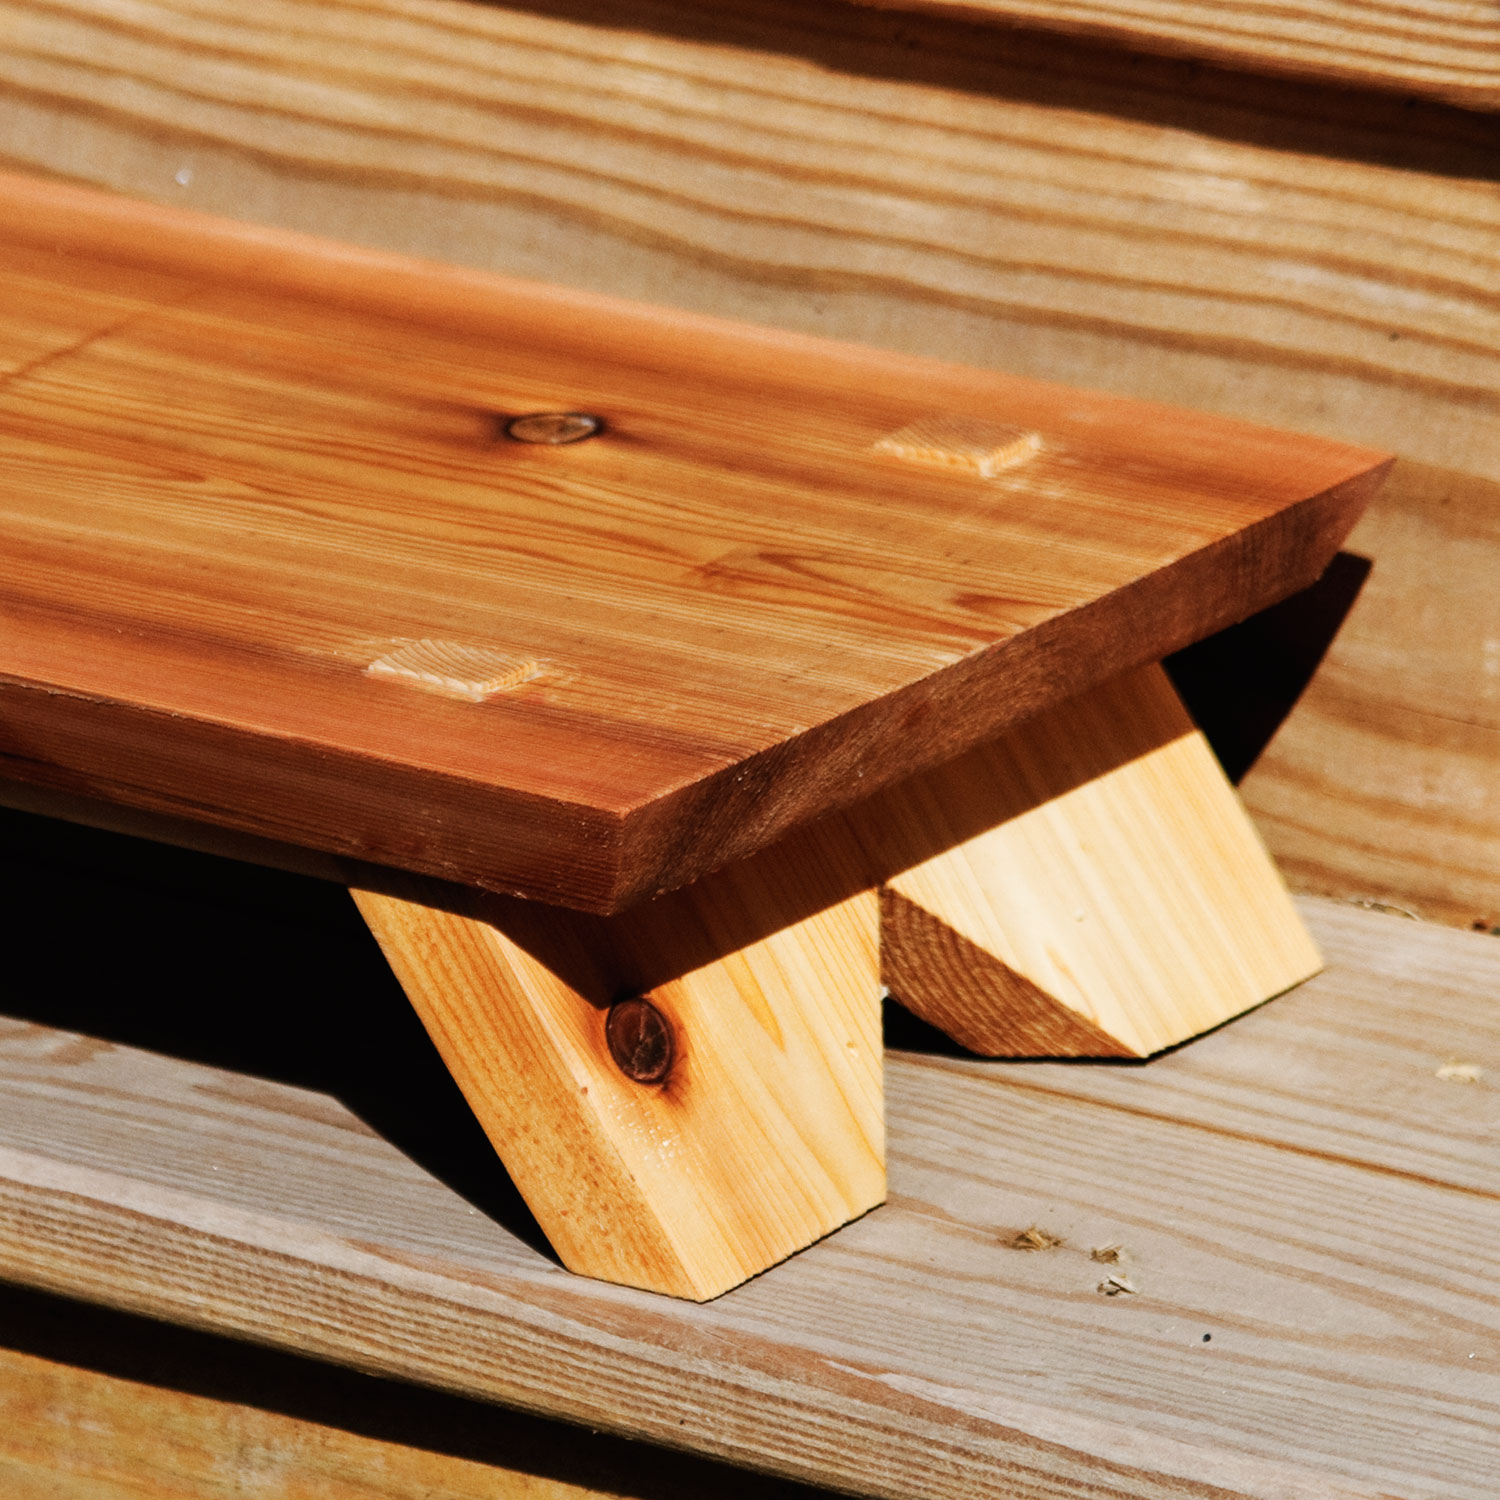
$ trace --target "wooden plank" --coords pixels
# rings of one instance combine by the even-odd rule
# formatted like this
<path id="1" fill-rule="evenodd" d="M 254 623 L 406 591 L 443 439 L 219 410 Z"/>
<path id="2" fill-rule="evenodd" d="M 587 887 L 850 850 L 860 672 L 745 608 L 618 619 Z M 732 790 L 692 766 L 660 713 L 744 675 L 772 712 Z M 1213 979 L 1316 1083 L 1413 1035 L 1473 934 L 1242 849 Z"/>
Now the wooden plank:
<path id="1" fill-rule="evenodd" d="M 1346 1162 L 1378 1162 L 1383 1172 L 1442 1183 L 1482 1200 L 1496 1191 L 1493 1133 L 1497 1107 L 1492 1059 L 1500 1055 L 1500 1027 L 1493 1007 L 1476 1000 L 1500 975 L 1500 944 L 1477 935 L 1459 942 L 1439 926 L 1317 898 L 1298 898 L 1324 951 L 1328 971 L 1292 996 L 1286 996 L 1152 1067 L 1039 1067 L 1005 1071 L 1006 1087 L 1057 1098 L 1090 1100 L 1125 1113 L 1151 1112 L 1230 1137 L 1276 1144 L 1282 1151 Z M 1477 1064 L 1484 1087 L 1468 1087 L 1461 1072 L 1448 1079 L 1442 1073 Z M 931 1058 L 926 1065 L 976 1076 L 969 1063 Z"/>
<path id="2" fill-rule="evenodd" d="M 1237 67 L 1436 97 L 1471 108 L 1492 109 L 1500 105 L 1500 26 L 1492 8 L 1475 0 L 1427 0 L 1420 6 L 1391 5 L 1374 0 L 1299 0 L 1271 7 L 1242 2 L 1196 5 L 1190 0 L 975 0 L 861 0 L 887 8 L 932 10 L 1006 27 L 1034 26 L 1130 48 Z"/>
<path id="3" fill-rule="evenodd" d="M 7 1500 L 237 1500 L 250 1493 L 323 1500 L 579 1500 L 600 1495 L 626 1500 L 698 1500 L 709 1493 L 730 1500 L 813 1500 L 821 1491 L 597 1433 L 582 1441 L 575 1428 L 430 1390 L 370 1378 L 360 1373 L 10 1286 L 0 1286 L 0 1479 Z"/>
<path id="4" fill-rule="evenodd" d="M 331 1500 L 373 1500 L 377 1497 L 441 1497 L 446 1500 L 605 1500 L 607 1492 L 454 1459 L 244 1406 L 123 1381 L 0 1349 L 0 1484 L 9 1500 L 133 1500 L 137 1497 L 212 1500 L 246 1495 L 252 1486 L 274 1486 L 274 1494 L 309 1493 Z"/>
<path id="5" fill-rule="evenodd" d="M 1396 434 L 1409 457 L 1500 478 L 1500 444 L 1474 415 L 1497 384 L 1494 244 L 1500 209 L 1489 178 L 1500 121 L 1440 108 L 1250 78 L 1201 77 L 1175 64 L 1018 32 L 999 48 L 989 28 L 852 7 L 658 5 L 644 30 L 638 6 L 580 5 L 566 16 L 441 0 L 380 0 L 356 10 L 275 2 L 252 19 L 224 0 L 115 13 L 43 0 L 4 10 L 13 46 L 0 54 L 7 104 L 0 149 L 10 161 L 150 198 L 541 279 L 1169 401 L 1188 391 L 1196 405 L 1378 445 Z"/>
<path id="6" fill-rule="evenodd" d="M 1500 923 L 1500 711 L 1493 668 L 1500 428 L 1491 418 L 1499 377 L 1500 203 L 1492 179 L 1500 121 L 1417 101 L 1219 73 L 1032 33 L 845 6 L 578 5 L 545 13 L 445 0 L 379 0 L 362 8 L 257 7 L 266 24 L 222 0 L 127 12 L 44 1 L 0 10 L 13 45 L 0 52 L 0 157 L 130 193 L 525 276 L 1224 412 L 1401 452 L 1393 484 L 1349 544 L 1376 567 L 1313 687 L 1242 788 L 1280 863 L 1304 887 L 1410 905 L 1442 921 Z M 1448 602 L 1440 625 L 1429 619 L 1438 582 Z"/>
<path id="7" fill-rule="evenodd" d="M 8 555 L 0 690 L 7 720 L 6 773 L 534 897 L 605 911 L 688 881 L 838 803 L 939 760 L 1104 675 L 1161 655 L 1314 580 L 1354 521 L 1384 468 L 1377 453 L 1030 383 L 506 282 L 13 178 L 1 184 L 6 242 L 46 257 L 0 284 L 0 306 L 23 317 L 81 262 L 92 279 L 114 262 L 189 280 L 192 290 L 13 374 L 0 392 L 0 523 Z M 888 445 L 935 413 L 972 431 L 1040 434 L 1021 462 L 990 475 L 981 457 L 942 466 Z M 603 430 L 563 446 L 506 440 L 519 413 L 597 412 Z"/>
<path id="8" fill-rule="evenodd" d="M 698 1307 L 574 1278 L 422 1170 L 330 1097 L 24 1024 L 4 1029 L 0 1256 L 5 1276 L 867 1493 L 894 1496 L 1271 1496 L 1488 1495 L 1497 1456 L 1500 1329 L 1488 1259 L 1498 1181 L 1493 1154 L 1500 944 L 1324 901 L 1303 907 L 1333 962 L 1325 975 L 1197 1045 L 1138 1068 L 1007 1065 L 905 1053 L 889 1061 L 893 1201 L 878 1212 L 719 1301 Z M 1063 1237 L 1056 1249 L 1027 1253 L 1009 1246 L 1032 1225 Z M 1436 1076 L 1453 1061 L 1483 1070 L 1477 1084 Z M 1106 1296 L 1110 1276 L 1136 1289 Z M 1120 1261 L 1090 1258 L 1119 1244 Z"/>

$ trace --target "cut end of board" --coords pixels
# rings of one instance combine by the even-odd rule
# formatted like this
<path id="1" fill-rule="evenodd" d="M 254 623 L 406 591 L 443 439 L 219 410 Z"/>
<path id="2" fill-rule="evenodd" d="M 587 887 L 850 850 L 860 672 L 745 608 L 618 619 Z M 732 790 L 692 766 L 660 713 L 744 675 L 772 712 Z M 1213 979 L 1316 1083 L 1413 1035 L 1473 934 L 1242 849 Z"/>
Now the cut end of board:
<path id="1" fill-rule="evenodd" d="M 1143 1054 L 1103 1029 L 1087 1015 L 1042 988 L 933 913 L 887 885 L 881 892 L 882 979 L 892 996 L 963 1047 L 983 1056 L 1019 1058 L 1129 1058 Z"/>

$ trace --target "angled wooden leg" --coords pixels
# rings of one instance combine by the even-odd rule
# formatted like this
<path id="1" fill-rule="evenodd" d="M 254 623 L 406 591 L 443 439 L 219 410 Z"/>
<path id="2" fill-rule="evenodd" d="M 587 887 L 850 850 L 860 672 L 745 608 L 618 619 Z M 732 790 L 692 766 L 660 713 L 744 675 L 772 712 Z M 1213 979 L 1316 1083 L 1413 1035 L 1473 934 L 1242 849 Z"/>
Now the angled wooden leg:
<path id="1" fill-rule="evenodd" d="M 1146 1056 L 1215 1026 L 1318 972 L 1321 962 L 1277 872 L 1203 736 L 1195 729 L 1162 670 L 1154 666 L 1127 675 L 1059 707 L 932 774 L 902 784 L 853 814 L 855 832 L 888 874 L 881 894 L 883 979 L 898 1000 L 972 1050 L 991 1056 Z"/>
<path id="2" fill-rule="evenodd" d="M 361 910 L 489 1137 L 564 1264 L 583 1274 L 699 1300 L 714 1297 L 876 1205 L 885 1192 L 877 894 L 836 830 L 798 838 L 683 890 L 609 919 L 429 884 L 354 893 Z"/>

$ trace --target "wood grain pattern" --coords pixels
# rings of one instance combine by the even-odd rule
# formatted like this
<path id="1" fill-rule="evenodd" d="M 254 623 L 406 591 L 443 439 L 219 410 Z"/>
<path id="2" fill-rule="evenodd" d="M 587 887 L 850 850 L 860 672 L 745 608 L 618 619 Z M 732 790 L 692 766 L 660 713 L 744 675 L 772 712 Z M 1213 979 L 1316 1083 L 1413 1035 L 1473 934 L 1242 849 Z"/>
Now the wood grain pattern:
<path id="1" fill-rule="evenodd" d="M 1497 136 L 1492 121 L 1394 100 L 1260 82 L 950 21 L 761 3 L 508 8 L 436 2 L 355 8 L 6 6 L 0 151 L 18 164 L 163 200 L 596 289 L 1206 408 L 1392 448 L 1407 456 L 1352 544 L 1376 558 L 1375 572 L 1322 674 L 1245 786 L 1280 858 L 1325 889 L 1410 903 L 1445 919 L 1496 918 L 1500 892 L 1500 719 L 1486 643 L 1495 633 Z M 765 1280 L 770 1286 L 852 1252 L 854 1239 L 903 1214 L 922 1216 L 920 1256 L 891 1241 L 880 1307 L 826 1289 L 793 1360 L 721 1387 L 707 1373 L 727 1349 L 713 1320 L 761 1285 L 707 1309 L 704 1343 L 678 1333 L 675 1357 L 691 1366 L 678 1408 L 663 1410 L 649 1347 L 643 1381 L 626 1385 L 613 1419 L 745 1456 L 792 1448 L 791 1463 L 845 1476 L 852 1489 L 869 1478 L 871 1453 L 884 1453 L 904 1494 L 947 1483 L 941 1465 L 968 1444 L 952 1493 L 1098 1491 L 1066 1439 L 1018 1474 L 1015 1457 L 1037 1413 L 1023 1412 L 999 1440 L 1007 1472 L 995 1481 L 975 1448 L 995 1437 L 995 1408 L 974 1394 L 1057 1390 L 1076 1424 L 1108 1424 L 1125 1402 L 1153 1436 L 1202 1433 L 1220 1464 L 1246 1452 L 1322 1466 L 1311 1492 L 1489 1493 L 1493 1392 L 1484 1375 L 1493 1300 L 1467 1247 L 1490 1239 L 1493 1092 L 1434 1080 L 1449 1058 L 1494 1058 L 1490 1013 L 1474 997 L 1500 981 L 1477 938 L 1453 950 L 1444 934 L 1360 913 L 1328 913 L 1314 924 L 1335 972 L 1183 1053 L 1145 1068 L 893 1066 L 896 1185 L 903 1196 Z M 851 1398 L 898 1408 L 898 1424 L 931 1421 L 925 1461 L 910 1445 L 850 1455 L 865 1431 L 824 1394 L 788 1440 L 774 1396 L 788 1378 L 836 1378 L 828 1351 L 901 1315 L 909 1289 L 897 1276 L 911 1262 L 952 1273 L 943 1292 L 976 1312 L 960 1390 L 933 1354 L 939 1331 L 904 1324 L 930 1384 L 896 1392 L 878 1350 Z M 1173 1274 L 1186 1265 L 1188 1292 L 1143 1342 L 1090 1319 L 1079 1260 L 1059 1255 L 989 1257 L 988 1233 L 1077 1216 L 1070 1248 L 1129 1232 L 1157 1207 L 1152 1256 Z M 1101 1113 L 1059 1179 L 1075 1183 L 1083 1168 L 1135 1170 L 1165 1137 L 1182 1147 L 1135 1202 L 1085 1183 L 1060 1191 L 1042 1171 L 1015 1177 L 1033 1108 L 1053 1109 L 1086 1093 Z M 952 1068 L 961 1111 L 971 1069 L 1007 1078 L 1000 1101 L 972 1113 L 1023 1145 L 1010 1155 L 916 1169 L 907 1104 L 932 1096 L 931 1128 L 967 1149 L 975 1117 L 950 1119 L 936 1090 L 907 1083 Z M 411 1365 L 395 1334 L 371 1339 L 369 1314 L 339 1277 L 300 1275 L 276 1334 Z M 215 1219 L 130 1295 L 185 1316 L 263 1330 L 276 1316 L 209 1286 L 195 1302 L 176 1282 L 227 1249 Z M 203 1085 L 186 1095 L 143 1074 L 88 1107 L 141 1120 L 237 1108 Z M 537 1382 L 463 1373 L 532 1405 L 577 1392 L 556 1371 L 578 1324 L 536 1312 L 545 1329 Z M 333 1187 L 291 1199 L 314 1212 L 347 1213 L 355 1185 L 329 1163 L 363 1142 L 356 1126 L 314 1163 Z M 1226 1396 L 1171 1338 L 1180 1327 L 1234 1351 Z M 151 1180 L 201 1185 L 200 1138 L 178 1175 L 164 1154 L 112 1159 Z M 80 1254 L 39 1272 L 97 1294 L 109 1278 Z M 42 1151 L 74 1136 L 75 1105 L 42 1119 L 29 1074 Z M 811 1305 L 773 1309 L 734 1332 L 743 1359 L 747 1338 Z M 1458 1390 L 1430 1427 L 1419 1430 L 1408 1404 Z M 1172 1477 L 1117 1480 L 1116 1491 L 1181 1495 Z M 1484 1219 L 1426 1212 L 1456 1187 Z M 348 1328 L 334 1341 L 312 1321 L 332 1297 Z M 1356 1207 L 1317 1188 L 1354 1179 L 1370 1190 Z M 257 1165 L 215 1129 L 215 1164 Z M 390 1224 L 389 1205 L 368 1198 L 354 1227 Z M 1242 1493 L 1269 1488 L 1265 1468 L 1234 1476 Z M 1287 758 L 1317 702 L 1317 738 Z M 1297 1189 L 1284 1216 L 1248 1208 Z M 1188 1168 L 1188 1142 L 1209 1146 L 1202 1173 Z M 1101 1305 L 1136 1322 L 1139 1300 Z"/>
<path id="2" fill-rule="evenodd" d="M 821 829 L 788 839 L 705 880 L 609 919 L 536 904 L 413 884 L 353 894 L 435 1044 L 554 1249 L 573 1272 L 700 1301 L 717 1296 L 884 1201 L 885 1189 L 878 907 L 853 842 Z M 642 1082 L 625 1075 L 605 1037 L 612 1005 L 641 996 L 664 1018 L 671 1040 L 666 1076 Z"/>
<path id="3" fill-rule="evenodd" d="M 924 465 L 964 469 L 987 478 L 1035 456 L 1042 447 L 1041 435 L 990 421 L 939 416 L 921 419 L 877 440 L 872 449 Z"/>
<path id="4" fill-rule="evenodd" d="M 0 1348 L 0 1487 L 9 1500 L 237 1500 L 253 1494 L 339 1500 L 604 1500 L 616 1493 L 439 1454 L 243 1405 L 123 1380 Z"/>
<path id="5" fill-rule="evenodd" d="M 0 184 L 11 263 L 0 301 L 23 314 L 84 262 L 93 281 L 114 261 L 183 279 L 191 290 L 14 371 L 0 392 L 0 521 L 9 558 L 0 675 L 7 773 L 505 890 L 605 911 L 686 882 L 839 802 L 962 749 L 1018 715 L 1197 638 L 1314 580 L 1362 508 L 1385 465 L 1370 451 L 1003 378 L 397 261 L 14 178 Z M 1041 453 L 991 479 L 872 454 L 877 439 L 929 411 L 1005 418 L 1045 436 Z M 469 702 L 403 693 L 363 670 L 393 637 L 531 657 L 540 669 L 516 690 Z M 578 409 L 604 417 L 599 436 L 559 448 L 508 442 L 497 430 L 504 414 Z"/>
<path id="6" fill-rule="evenodd" d="M 366 668 L 366 674 L 477 703 L 497 693 L 517 688 L 539 676 L 542 668 L 534 658 L 442 641 L 420 640 L 394 644 L 392 649 L 376 657 Z"/>
<path id="7" fill-rule="evenodd" d="M 10 1285 L 0 1285 L 0 1483 L 8 1500 L 251 1500 L 556 1500 L 598 1496 L 636 1500 L 817 1500 L 825 1491 L 736 1469 L 693 1455 L 594 1432 L 584 1440 L 575 1427 L 435 1390 L 372 1378 L 352 1370 Z"/>
<path id="8" fill-rule="evenodd" d="M 1082 695 L 936 771 L 901 783 L 690 886 L 609 919 L 420 883 L 354 891 L 360 909 L 475 1113 L 563 1264 L 585 1275 L 703 1301 L 715 1297 L 883 1201 L 885 1190 L 877 996 L 880 979 L 904 1005 L 973 1051 L 990 1056 L 1145 1056 L 1203 1032 L 1310 977 L 1322 962 L 1227 780 L 1157 665 Z M 666 1019 L 666 1078 L 631 1081 L 605 1041 L 612 1005 L 643 996 Z"/>
<path id="9" fill-rule="evenodd" d="M 1447 471 L 1401 465 L 1385 503 L 1352 535 L 1350 547 L 1377 560 L 1355 608 L 1293 714 L 1242 784 L 1243 794 L 1287 876 L 1302 889 L 1394 904 L 1460 926 L 1500 927 L 1500 597 L 1500 486 Z"/>
<path id="10" fill-rule="evenodd" d="M 7 103 L 0 148 L 13 162 L 155 199 L 591 289 L 1171 401 L 1188 391 L 1196 405 L 1379 446 L 1395 432 L 1409 457 L 1500 478 L 1500 447 L 1483 421 L 1497 378 L 1494 156 L 1500 121 L 1251 79 L 1204 78 L 1175 65 L 1018 33 L 997 47 L 992 29 L 939 19 L 763 0 L 747 6 L 585 4 L 522 11 L 450 0 L 377 0 L 359 8 L 268 3 L 251 18 L 225 0 L 82 10 L 57 0 L 6 7 L 12 45 L 0 54 Z"/>
<path id="11" fill-rule="evenodd" d="M 1136 49 L 1207 60 L 1218 64 L 1430 95 L 1472 108 L 1493 109 L 1500 105 L 1500 23 L 1493 8 L 1479 0 L 1426 0 L 1420 5 L 1394 4 L 1384 0 L 1301 0 L 1270 6 L 1237 1 L 1206 6 L 1185 0 L 936 0 L 862 0 L 889 8 L 930 9 L 1005 26 L 1036 26 Z"/>
<path id="12" fill-rule="evenodd" d="M 1316 900 L 1303 906 L 1331 968 L 1274 1005 L 1146 1067 L 1009 1065 L 900 1053 L 889 1060 L 892 1202 L 728 1297 L 700 1307 L 569 1276 L 418 1168 L 331 1098 L 16 1023 L 4 1029 L 0 1262 L 4 1275 L 867 1493 L 897 1497 L 1115 1494 L 1138 1497 L 1488 1496 L 1497 1456 L 1500 1334 L 1489 1259 L 1497 1181 L 1493 1150 L 1500 943 Z M 1137 1293 L 1106 1298 L 1091 1249 L 1115 1244 Z M 1033 1223 L 1063 1237 L 1059 1249 L 1027 1255 L 1006 1245 Z M 1445 1083 L 1436 1070 L 1455 1057 L 1486 1069 L 1479 1084 Z"/>
<path id="13" fill-rule="evenodd" d="M 77 6 L 41 0 L 0 9 L 11 45 L 0 51 L 0 156 L 28 167 L 138 195 L 505 272 L 1217 411 L 1400 451 L 1395 483 L 1350 544 L 1376 560 L 1372 578 L 1303 704 L 1242 788 L 1276 856 L 1296 884 L 1411 905 L 1442 921 L 1500 923 L 1500 699 L 1491 667 L 1500 482 L 1497 161 L 1500 121 L 1412 100 L 1229 75 L 1034 33 L 847 6 L 577 3 L 519 10 L 447 0 L 384 0 L 353 7 L 190 5 Z"/>
<path id="14" fill-rule="evenodd" d="M 902 1003 L 973 1051 L 989 1056 L 1145 1056 L 1212 1028 L 1317 973 L 1322 962 L 1229 782 L 1160 668 L 1153 665 L 1079 696 L 942 769 L 881 793 L 848 816 L 866 845 L 900 867 L 882 889 L 881 964 L 884 981 Z"/>
<path id="15" fill-rule="evenodd" d="M 1214 757 L 1155 668 L 1148 670 L 1150 712 L 1110 683 L 945 766 L 902 783 L 766 851 L 780 860 L 786 843 L 813 851 L 850 837 L 860 850 L 839 889 L 879 889 L 882 979 L 906 1004 L 964 1045 L 987 1056 L 1136 1056 L 1185 1039 L 1308 977 L 1320 962 Z M 389 885 L 388 871 L 349 868 L 311 851 L 11 782 L 0 782 L 0 805 L 343 883 Z M 597 923 L 573 925 L 578 944 L 598 947 Z"/>

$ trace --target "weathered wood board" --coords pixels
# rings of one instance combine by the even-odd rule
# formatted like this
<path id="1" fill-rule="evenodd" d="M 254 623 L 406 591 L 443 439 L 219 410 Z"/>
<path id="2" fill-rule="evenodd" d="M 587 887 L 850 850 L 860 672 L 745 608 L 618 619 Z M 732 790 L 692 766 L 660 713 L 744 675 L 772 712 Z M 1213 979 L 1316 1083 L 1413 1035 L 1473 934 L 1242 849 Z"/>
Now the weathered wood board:
<path id="1" fill-rule="evenodd" d="M 1500 18 L 1483 0 L 1425 0 L 1419 5 L 1390 5 L 1377 0 L 1296 0 L 1270 8 L 1235 0 L 1205 5 L 1186 0 L 966 0 L 864 0 L 891 9 L 933 10 L 1006 27 L 1033 26 L 1117 45 L 1219 64 L 1441 98 L 1472 108 L 1493 109 L 1500 105 Z"/>
<path id="2" fill-rule="evenodd" d="M 12 1285 L 0 1285 L 0 1492 L 9 1500 L 244 1500 L 248 1494 L 314 1500 L 705 1500 L 815 1500 L 826 1491 L 734 1468 L 697 1456 L 595 1432 L 584 1442 L 570 1426 L 470 1398 L 375 1378 L 290 1354 L 78 1303 Z"/>
<path id="3" fill-rule="evenodd" d="M 1376 560 L 1358 600 L 1327 656 L 1268 750 L 1241 783 L 1242 793 L 1288 879 L 1299 889 L 1392 903 L 1423 916 L 1465 926 L 1500 927 L 1500 589 L 1500 487 L 1462 474 L 1401 463 L 1378 510 L 1359 525 L 1347 546 Z"/>
<path id="4" fill-rule="evenodd" d="M 853 797 L 931 764 L 1122 669 L 1157 658 L 1314 581 L 1357 517 L 1385 467 L 1372 451 L 1000 376 L 507 282 L 15 178 L 0 183 L 0 541 L 9 562 L 0 588 L 0 772 L 533 897 L 604 911 L 683 884 Z M 563 445 L 511 440 L 520 417 L 588 412 L 603 428 Z"/>
<path id="5" fill-rule="evenodd" d="M 174 1500 L 237 1500 L 255 1488 L 274 1495 L 315 1494 L 322 1500 L 382 1500 L 419 1496 L 424 1500 L 610 1500 L 618 1494 L 429 1452 L 273 1412 L 96 1373 L 0 1348 L 0 1488 L 9 1500 Z"/>
<path id="6" fill-rule="evenodd" d="M 1303 908 L 1332 963 L 1326 975 L 1209 1038 L 1147 1066 L 998 1065 L 906 1051 L 889 1059 L 892 1201 L 883 1209 L 715 1303 L 697 1306 L 577 1279 L 422 1170 L 331 1097 L 19 1023 L 6 1024 L 0 1060 L 0 1265 L 7 1277 L 871 1494 L 905 1497 L 1072 1496 L 1104 1490 L 1134 1497 L 1488 1497 L 1500 1451 L 1500 1325 L 1491 1264 L 1495 1205 L 1500 942 L 1314 899 Z M 1063 1238 L 1049 1251 L 1010 1248 L 1032 1226 Z"/>
<path id="7" fill-rule="evenodd" d="M 852 6 L 577 3 L 519 10 L 447 0 L 382 0 L 361 9 L 309 7 L 80 8 L 44 0 L 3 9 L 10 48 L 0 48 L 0 156 L 17 165 L 156 199 L 504 272 L 1202 408 L 1399 451 L 1403 462 L 1349 545 L 1376 565 L 1316 680 L 1241 788 L 1283 869 L 1302 887 L 1404 904 L 1443 921 L 1500 923 L 1500 682 L 1491 660 L 1500 629 L 1500 424 L 1496 424 L 1500 119 L 1402 97 L 1242 76 L 1029 32 Z"/>

